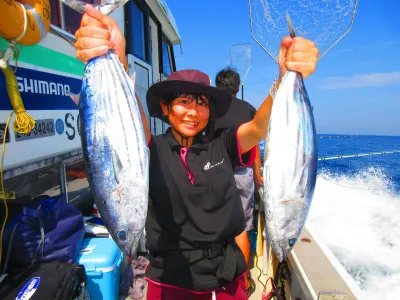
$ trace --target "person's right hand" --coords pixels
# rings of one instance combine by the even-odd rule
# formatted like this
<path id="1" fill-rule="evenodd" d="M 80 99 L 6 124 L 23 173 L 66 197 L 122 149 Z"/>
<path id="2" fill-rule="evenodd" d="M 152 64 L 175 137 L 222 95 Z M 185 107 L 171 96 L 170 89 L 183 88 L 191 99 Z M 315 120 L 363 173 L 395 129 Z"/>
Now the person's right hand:
<path id="1" fill-rule="evenodd" d="M 292 38 L 288 36 L 283 38 L 281 44 L 278 57 L 278 61 L 280 72 L 278 82 L 280 82 L 284 74 L 288 70 L 295 71 L 301 74 L 304 80 L 309 76 L 316 70 L 316 66 L 318 61 L 319 51 L 314 42 L 305 38 L 300 37 L 296 37 Z"/>
<path id="2" fill-rule="evenodd" d="M 125 53 L 125 39 L 115 20 L 109 17 L 104 15 L 99 11 L 90 5 L 86 5 L 85 10 L 86 13 L 82 16 L 81 26 L 77 31 L 75 35 L 76 39 L 75 48 L 76 46 L 76 55 L 78 59 L 85 63 L 91 59 L 98 56 L 104 55 L 109 49 L 114 48 L 115 53 L 116 53 L 126 69 L 127 69 L 127 61 Z"/>

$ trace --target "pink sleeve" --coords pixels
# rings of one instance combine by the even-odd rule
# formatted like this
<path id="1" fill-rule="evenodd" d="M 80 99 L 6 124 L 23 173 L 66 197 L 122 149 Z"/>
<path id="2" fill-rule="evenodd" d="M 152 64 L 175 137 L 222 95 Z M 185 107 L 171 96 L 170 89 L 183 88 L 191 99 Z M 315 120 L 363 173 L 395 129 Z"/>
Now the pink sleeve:
<path id="1" fill-rule="evenodd" d="M 244 154 L 240 154 L 240 145 L 238 137 L 238 130 L 240 126 L 239 126 L 236 132 L 237 148 L 237 150 L 239 161 L 242 166 L 249 167 L 253 165 L 255 160 L 256 154 L 256 148 L 255 146 L 246 153 Z M 245 161 L 242 160 L 247 160 Z"/>

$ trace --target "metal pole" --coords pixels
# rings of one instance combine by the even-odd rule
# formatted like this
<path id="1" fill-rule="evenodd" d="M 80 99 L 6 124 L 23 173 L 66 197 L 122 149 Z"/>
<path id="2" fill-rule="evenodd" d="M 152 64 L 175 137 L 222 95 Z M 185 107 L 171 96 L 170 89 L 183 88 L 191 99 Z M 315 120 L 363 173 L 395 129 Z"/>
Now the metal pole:
<path id="1" fill-rule="evenodd" d="M 65 198 L 67 203 L 69 202 L 67 190 L 67 186 L 66 171 L 65 164 L 63 163 L 61 163 L 59 167 L 60 191 L 61 194 L 65 194 Z"/>
<path id="2" fill-rule="evenodd" d="M 61 28 L 64 30 L 66 30 L 66 24 L 64 12 L 64 5 L 61 1 L 59 4 L 60 10 L 61 19 L 60 17 L 61 24 Z"/>

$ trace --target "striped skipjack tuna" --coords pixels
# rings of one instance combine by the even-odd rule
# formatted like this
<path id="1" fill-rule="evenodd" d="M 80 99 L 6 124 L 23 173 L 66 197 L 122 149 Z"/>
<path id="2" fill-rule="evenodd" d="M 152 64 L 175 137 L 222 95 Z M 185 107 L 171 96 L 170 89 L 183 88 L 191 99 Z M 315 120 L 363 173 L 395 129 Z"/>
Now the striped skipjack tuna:
<path id="1" fill-rule="evenodd" d="M 122 251 L 127 255 L 134 254 L 144 227 L 147 214 L 148 192 L 148 175 L 149 153 L 147 146 L 139 108 L 135 95 L 133 82 L 125 71 L 116 54 L 109 50 L 105 55 L 90 60 L 86 66 L 82 86 L 79 108 L 81 119 L 81 132 L 82 146 L 88 175 L 89 185 L 99 212 L 109 232 Z"/>
<path id="2" fill-rule="evenodd" d="M 287 71 L 275 96 L 272 108 L 265 144 L 265 152 L 263 173 L 264 181 L 264 191 L 263 196 L 265 212 L 267 237 L 274 252 L 280 262 L 285 260 L 300 235 L 308 214 L 316 182 L 317 168 L 317 156 L 316 133 L 312 109 L 301 75 L 292 71 Z"/>

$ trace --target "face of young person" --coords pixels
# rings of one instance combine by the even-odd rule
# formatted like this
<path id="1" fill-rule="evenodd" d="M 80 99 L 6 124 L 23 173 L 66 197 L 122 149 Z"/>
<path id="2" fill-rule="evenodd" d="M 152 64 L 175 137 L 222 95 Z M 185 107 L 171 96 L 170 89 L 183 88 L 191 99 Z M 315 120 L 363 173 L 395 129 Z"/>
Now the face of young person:
<path id="1" fill-rule="evenodd" d="M 199 133 L 205 129 L 208 123 L 210 112 L 210 106 L 208 98 L 204 96 L 197 98 L 189 97 L 191 96 L 182 95 L 172 101 L 170 106 L 162 102 L 161 105 L 163 112 L 168 118 L 173 131 L 177 132 L 182 136 L 190 137 L 194 138 Z"/>

